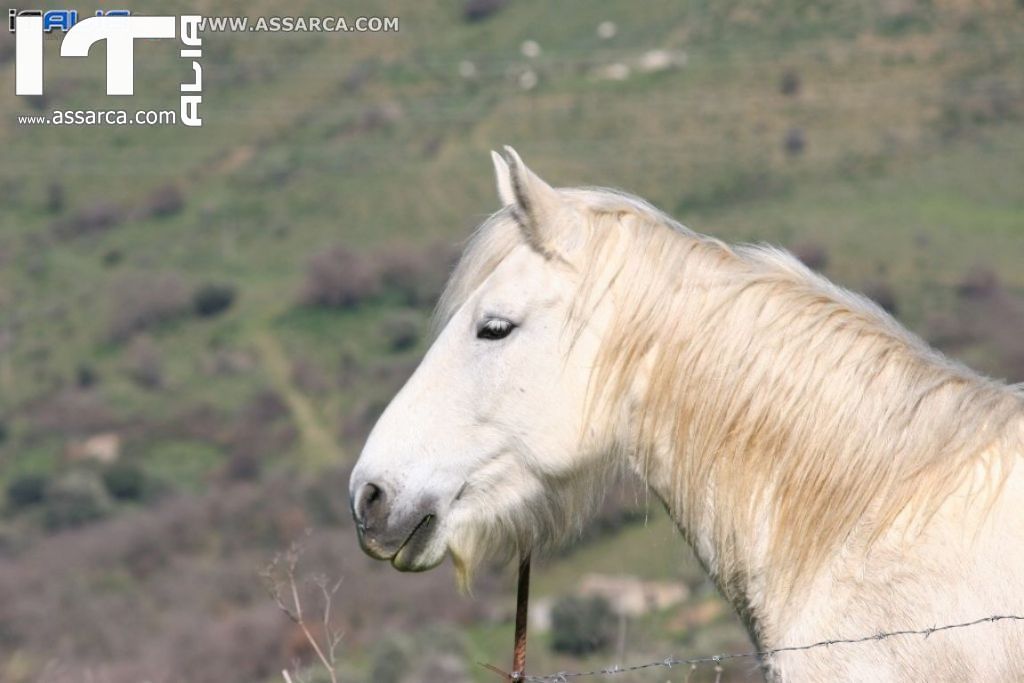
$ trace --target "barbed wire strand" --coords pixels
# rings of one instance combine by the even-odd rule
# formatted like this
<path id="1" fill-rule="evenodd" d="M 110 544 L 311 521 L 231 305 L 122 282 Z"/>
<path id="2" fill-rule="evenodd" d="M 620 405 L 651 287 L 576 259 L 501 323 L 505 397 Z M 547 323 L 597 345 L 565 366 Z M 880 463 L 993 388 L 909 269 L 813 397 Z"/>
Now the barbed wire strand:
<path id="1" fill-rule="evenodd" d="M 882 641 L 895 637 L 912 636 L 922 636 L 926 639 L 935 633 L 1003 621 L 1013 621 L 1024 622 L 1024 616 L 1016 615 L 994 615 L 970 621 L 918 629 L 906 629 L 883 632 L 860 637 L 831 639 L 798 646 L 785 646 L 758 651 L 722 654 L 690 658 L 677 658 L 670 656 L 661 660 L 627 666 L 615 666 L 608 668 L 575 672 L 564 671 L 543 675 L 524 675 L 518 672 L 511 673 L 511 679 L 525 683 L 567 683 L 571 679 L 590 677 L 603 677 L 629 673 L 656 668 L 670 668 L 689 665 L 691 669 L 689 675 L 701 664 L 713 664 L 717 677 L 721 677 L 723 663 L 730 660 L 749 658 L 765 659 L 781 653 L 806 651 L 840 645 L 851 645 Z"/>

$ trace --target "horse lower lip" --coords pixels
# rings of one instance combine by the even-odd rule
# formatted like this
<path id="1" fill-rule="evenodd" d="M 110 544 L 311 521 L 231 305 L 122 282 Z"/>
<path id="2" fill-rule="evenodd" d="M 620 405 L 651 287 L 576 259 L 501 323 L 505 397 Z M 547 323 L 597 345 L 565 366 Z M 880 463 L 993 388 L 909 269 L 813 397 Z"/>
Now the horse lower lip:
<path id="1" fill-rule="evenodd" d="M 422 551 L 422 545 L 429 537 L 432 530 L 432 523 L 435 518 L 434 514 L 428 514 L 419 522 L 396 552 L 391 559 L 392 565 L 399 569 L 402 569 L 409 565 L 401 560 L 403 559 L 412 560 Z M 402 557 L 407 556 L 411 554 L 413 557 Z"/>

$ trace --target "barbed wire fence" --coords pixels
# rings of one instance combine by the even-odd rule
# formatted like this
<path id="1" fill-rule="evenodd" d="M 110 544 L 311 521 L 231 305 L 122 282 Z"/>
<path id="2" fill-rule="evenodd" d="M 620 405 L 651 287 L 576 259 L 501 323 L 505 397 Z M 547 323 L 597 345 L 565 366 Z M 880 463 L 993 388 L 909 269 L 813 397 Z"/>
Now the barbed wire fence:
<path id="1" fill-rule="evenodd" d="M 584 671 L 564 671 L 541 675 L 531 675 L 513 671 L 510 675 L 511 680 L 526 683 L 568 683 L 573 679 L 605 677 L 663 668 L 667 669 L 689 666 L 686 682 L 701 665 L 712 666 L 716 676 L 715 683 L 720 683 L 724 671 L 723 664 L 731 660 L 754 659 L 763 662 L 778 654 L 789 652 L 802 652 L 831 647 L 877 642 L 899 637 L 919 636 L 926 639 L 936 633 L 973 627 L 983 624 L 1009 621 L 1024 622 L 1024 616 L 1011 614 L 982 617 L 975 620 L 917 629 L 905 629 L 879 632 L 874 634 L 858 637 L 829 639 L 803 645 L 781 647 L 757 651 L 711 655 L 691 658 L 678 658 L 670 656 L 663 659 L 639 664 Z"/>

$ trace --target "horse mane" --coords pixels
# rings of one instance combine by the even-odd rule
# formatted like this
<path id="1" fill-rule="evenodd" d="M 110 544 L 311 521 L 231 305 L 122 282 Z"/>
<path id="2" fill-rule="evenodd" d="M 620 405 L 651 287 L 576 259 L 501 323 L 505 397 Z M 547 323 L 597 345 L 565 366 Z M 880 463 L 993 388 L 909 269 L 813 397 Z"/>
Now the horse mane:
<path id="1" fill-rule="evenodd" d="M 575 259 L 580 283 L 567 328 L 580 329 L 603 296 L 613 296 L 614 312 L 591 382 L 589 423 L 607 427 L 610 441 L 646 477 L 659 457 L 672 463 L 661 493 L 684 531 L 700 529 L 715 540 L 711 568 L 728 594 L 731 578 L 750 570 L 756 555 L 767 558 L 769 581 L 783 594 L 850 542 L 869 544 L 899 519 L 911 524 L 927 520 L 953 491 L 969 481 L 971 494 L 995 493 L 1024 449 L 1024 390 L 985 378 L 938 353 L 868 299 L 831 283 L 783 250 L 761 245 L 732 246 L 689 230 L 640 199 L 611 189 L 559 189 L 564 198 L 582 208 L 584 238 Z M 511 251 L 525 242 L 506 208 L 486 220 L 472 237 L 439 303 L 434 324 L 438 330 Z"/>

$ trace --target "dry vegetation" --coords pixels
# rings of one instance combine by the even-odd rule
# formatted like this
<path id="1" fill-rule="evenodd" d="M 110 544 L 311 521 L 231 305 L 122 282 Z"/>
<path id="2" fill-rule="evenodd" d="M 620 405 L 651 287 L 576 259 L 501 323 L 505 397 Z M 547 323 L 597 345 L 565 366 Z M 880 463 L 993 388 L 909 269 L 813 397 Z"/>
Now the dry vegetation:
<path id="1" fill-rule="evenodd" d="M 296 660 L 307 666 L 317 654 L 292 631 L 299 624 L 279 611 L 263 590 L 258 569 L 265 567 L 270 547 L 286 547 L 313 526 L 319 530 L 304 540 L 303 564 L 309 575 L 345 576 L 345 583 L 336 593 L 328 627 L 314 626 L 324 604 L 321 584 L 296 579 L 314 638 L 322 644 L 345 634 L 344 647 L 362 648 L 377 634 L 427 618 L 438 623 L 479 617 L 482 605 L 458 599 L 447 571 L 396 583 L 385 573 L 362 571 L 367 559 L 351 552 L 352 535 L 345 500 L 335 494 L 345 488 L 345 473 L 337 471 L 306 485 L 274 479 L 257 486 L 231 485 L 203 496 L 168 499 L 146 511 L 93 525 L 76 533 L 54 536 L 18 554 L 18 561 L 0 565 L 0 623 L 4 623 L 3 640 L 7 651 L 33 643 L 48 643 L 48 658 L 90 670 L 109 683 L 134 683 L 143 678 L 159 681 L 154 672 L 174 672 L 175 680 L 209 682 L 265 680 Z M 282 558 L 285 584 L 292 559 Z M 214 622 L 208 618 L 211 608 L 220 615 Z M 60 621 L 48 618 L 51 613 L 61 613 Z M 331 593 L 335 584 L 322 584 Z"/>
<path id="2" fill-rule="evenodd" d="M 168 271 L 153 273 L 133 273 L 118 278 L 112 289 L 112 311 L 109 326 L 109 337 L 115 341 L 125 341 L 136 333 L 183 316 L 189 309 L 190 300 L 188 290 L 183 277 L 176 273 Z"/>
<path id="3" fill-rule="evenodd" d="M 955 355 L 964 355 L 980 346 L 985 350 L 979 359 L 985 372 L 1012 382 L 1024 382 L 1024 298 L 1009 291 L 994 272 L 984 267 L 976 267 L 964 276 L 957 286 L 958 301 L 951 315 L 933 320 L 928 333 L 936 345 Z"/>

